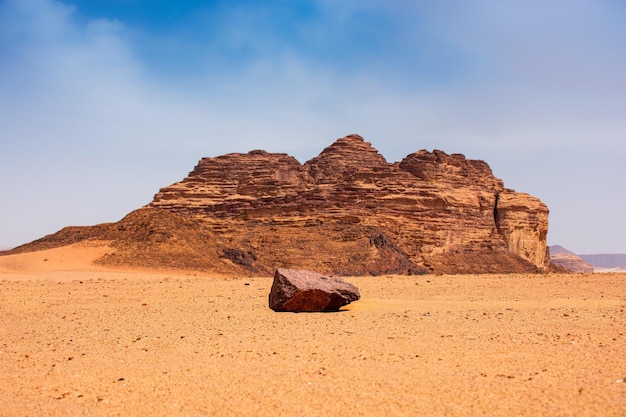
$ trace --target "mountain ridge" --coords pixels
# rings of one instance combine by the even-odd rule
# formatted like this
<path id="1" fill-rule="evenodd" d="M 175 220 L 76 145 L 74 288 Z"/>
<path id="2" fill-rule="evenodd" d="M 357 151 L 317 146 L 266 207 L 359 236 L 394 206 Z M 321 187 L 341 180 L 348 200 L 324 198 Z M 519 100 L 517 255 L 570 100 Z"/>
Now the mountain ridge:
<path id="1" fill-rule="evenodd" d="M 303 165 L 285 153 L 270 153 L 260 150 L 203 158 L 183 180 L 161 189 L 149 204 L 130 213 L 118 222 L 80 228 L 68 228 L 8 252 L 14 253 L 85 240 L 109 241 L 116 250 L 98 261 L 103 264 L 169 267 L 268 276 L 277 267 L 312 269 L 324 273 L 353 275 L 496 272 L 543 272 L 551 268 L 546 239 L 548 228 L 548 207 L 535 197 L 506 188 L 484 161 L 470 160 L 459 154 L 423 150 L 412 153 L 399 162 L 390 163 L 359 135 L 350 135 L 339 139 Z"/>
<path id="2" fill-rule="evenodd" d="M 617 268 L 626 269 L 626 254 L 614 253 L 616 254 L 583 254 L 579 255 L 582 259 L 591 264 L 595 267 L 600 268 Z"/>

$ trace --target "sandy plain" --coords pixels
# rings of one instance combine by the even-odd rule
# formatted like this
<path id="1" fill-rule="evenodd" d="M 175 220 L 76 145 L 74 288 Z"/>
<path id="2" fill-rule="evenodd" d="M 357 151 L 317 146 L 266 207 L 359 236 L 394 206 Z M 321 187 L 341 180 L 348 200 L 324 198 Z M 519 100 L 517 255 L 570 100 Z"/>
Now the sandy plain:
<path id="1" fill-rule="evenodd" d="M 266 306 L 272 278 L 252 278 L 169 271 L 114 270 L 95 267 L 89 263 L 109 249 L 81 245 L 54 250 L 0 257 L 0 416 L 120 415 L 255 416 L 397 416 L 626 416 L 626 274 L 560 275 L 490 275 L 350 277 L 346 279 L 359 287 L 363 298 L 337 313 L 315 314 L 274 313 Z"/>

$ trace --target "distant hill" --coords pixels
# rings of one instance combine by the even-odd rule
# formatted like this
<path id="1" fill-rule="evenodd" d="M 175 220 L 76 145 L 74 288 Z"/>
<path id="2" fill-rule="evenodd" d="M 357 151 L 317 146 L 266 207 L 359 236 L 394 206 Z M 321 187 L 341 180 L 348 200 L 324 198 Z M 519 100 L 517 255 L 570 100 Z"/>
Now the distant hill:
<path id="1" fill-rule="evenodd" d="M 573 272 L 626 272 L 626 254 L 596 254 L 578 255 L 564 247 L 559 245 L 554 245 L 549 247 L 550 251 L 551 262 L 556 265 L 563 267 Z"/>
<path id="2" fill-rule="evenodd" d="M 619 268 L 626 269 L 626 254 L 586 254 L 580 256 L 583 260 L 594 266 L 594 268 Z"/>
<path id="3" fill-rule="evenodd" d="M 549 246 L 550 254 L 550 259 L 552 263 L 568 270 L 569 271 L 577 273 L 590 273 L 594 272 L 593 266 L 569 250 L 562 246 L 558 245 Z"/>

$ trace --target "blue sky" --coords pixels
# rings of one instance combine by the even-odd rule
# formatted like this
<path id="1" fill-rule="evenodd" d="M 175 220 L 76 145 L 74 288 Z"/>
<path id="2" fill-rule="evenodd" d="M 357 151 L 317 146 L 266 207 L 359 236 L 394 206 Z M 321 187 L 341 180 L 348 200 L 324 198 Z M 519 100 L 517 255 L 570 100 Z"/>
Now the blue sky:
<path id="1" fill-rule="evenodd" d="M 115 221 L 150 201 L 159 188 L 183 179 L 201 157 L 260 149 L 291 154 L 304 163 L 336 139 L 351 133 L 361 134 L 392 163 L 419 149 L 439 149 L 487 161 L 505 186 L 540 197 L 551 209 L 549 243 L 562 245 L 578 253 L 626 253 L 626 191 L 626 2 L 619 0 L 476 0 L 472 1 L 346 0 L 189 1 L 141 0 L 0 0 L 0 177 L 3 181 L 0 209 L 0 245 L 13 246 L 33 240 L 68 225 L 87 225 Z"/>

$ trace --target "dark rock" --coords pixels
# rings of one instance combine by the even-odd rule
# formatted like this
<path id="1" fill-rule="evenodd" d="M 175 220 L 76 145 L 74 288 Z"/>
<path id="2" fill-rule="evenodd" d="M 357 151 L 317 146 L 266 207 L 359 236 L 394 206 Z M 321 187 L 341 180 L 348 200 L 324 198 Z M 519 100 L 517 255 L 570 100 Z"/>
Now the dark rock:
<path id="1" fill-rule="evenodd" d="M 269 306 L 273 311 L 292 312 L 323 312 L 338 311 L 341 307 L 359 299 L 360 295 L 358 288 L 339 277 L 327 276 L 312 271 L 300 270 L 293 270 L 281 268 L 275 271 L 274 279 L 269 297 Z"/>
<path id="2" fill-rule="evenodd" d="M 251 252 L 245 252 L 239 249 L 227 248 L 222 251 L 221 257 L 226 258 L 230 260 L 234 263 L 238 265 L 248 267 L 252 266 L 257 259 L 255 255 Z"/>

